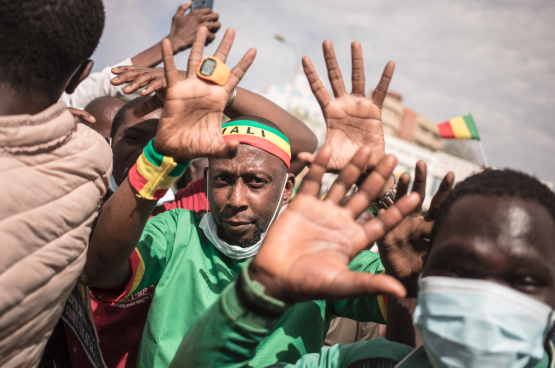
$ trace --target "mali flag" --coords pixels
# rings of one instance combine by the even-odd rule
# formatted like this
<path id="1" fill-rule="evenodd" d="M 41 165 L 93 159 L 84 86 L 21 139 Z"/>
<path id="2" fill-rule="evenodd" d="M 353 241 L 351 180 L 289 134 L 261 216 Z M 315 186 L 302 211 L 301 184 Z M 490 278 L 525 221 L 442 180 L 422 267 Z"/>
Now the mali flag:
<path id="1" fill-rule="evenodd" d="M 471 114 L 465 116 L 461 116 L 451 119 L 448 121 L 437 125 L 441 137 L 447 139 L 472 139 L 481 140 L 473 118 Z"/>

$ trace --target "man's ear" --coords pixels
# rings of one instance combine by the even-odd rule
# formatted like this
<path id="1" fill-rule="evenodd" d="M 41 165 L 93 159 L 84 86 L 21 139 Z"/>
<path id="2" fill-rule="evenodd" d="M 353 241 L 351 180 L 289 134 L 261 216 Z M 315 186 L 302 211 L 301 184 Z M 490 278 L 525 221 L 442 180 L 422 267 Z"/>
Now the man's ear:
<path id="1" fill-rule="evenodd" d="M 295 175 L 292 173 L 288 173 L 287 185 L 286 183 L 285 188 L 283 195 L 282 201 L 282 205 L 288 204 L 290 202 L 295 186 Z"/>
<path id="2" fill-rule="evenodd" d="M 76 70 L 70 79 L 64 91 L 68 94 L 72 94 L 80 83 L 89 76 L 91 72 L 95 62 L 91 60 L 87 60 L 80 65 Z"/>

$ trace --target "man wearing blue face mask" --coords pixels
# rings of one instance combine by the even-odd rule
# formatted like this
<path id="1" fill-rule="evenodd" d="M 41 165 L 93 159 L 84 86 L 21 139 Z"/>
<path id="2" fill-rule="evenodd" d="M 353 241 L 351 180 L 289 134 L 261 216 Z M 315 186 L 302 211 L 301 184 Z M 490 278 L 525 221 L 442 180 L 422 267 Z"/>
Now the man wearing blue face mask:
<path id="1" fill-rule="evenodd" d="M 294 303 L 314 299 L 336 299 L 370 294 L 376 281 L 347 270 L 347 263 L 371 241 L 381 238 L 378 242 L 386 273 L 401 275 L 410 297 L 419 285 L 417 299 L 389 299 L 389 308 L 394 304 L 408 309 L 415 304 L 414 320 L 419 336 L 414 336 L 417 348 L 380 338 L 356 343 L 322 348 L 320 353 L 304 355 L 294 364 L 278 363 L 270 367 L 316 367 L 361 368 L 384 367 L 417 368 L 478 367 L 545 368 L 554 366 L 554 349 L 550 340 L 555 328 L 555 245 L 555 194 L 535 178 L 510 170 L 487 170 L 460 183 L 444 198 L 435 198 L 426 217 L 415 214 L 406 217 L 384 236 L 383 227 L 397 219 L 391 211 L 380 214 L 375 221 L 382 225 L 356 224 L 354 219 L 362 209 L 363 196 L 354 197 L 340 208 L 338 199 L 356 178 L 359 173 L 342 173 L 341 185 L 334 185 L 325 201 L 318 201 L 314 196 L 318 188 L 312 188 L 320 179 L 328 157 L 320 152 L 307 177 L 310 183 L 301 188 L 298 195 L 269 231 L 258 254 L 243 270 L 239 279 L 224 291 L 220 299 L 187 333 L 172 366 L 192 366 L 230 367 L 241 366 L 255 353 L 258 344 Z M 398 200 L 397 206 L 401 209 L 415 199 L 413 193 Z M 412 325 L 405 324 L 406 335 L 411 335 Z M 313 230 L 322 228 L 331 230 L 325 234 Z"/>

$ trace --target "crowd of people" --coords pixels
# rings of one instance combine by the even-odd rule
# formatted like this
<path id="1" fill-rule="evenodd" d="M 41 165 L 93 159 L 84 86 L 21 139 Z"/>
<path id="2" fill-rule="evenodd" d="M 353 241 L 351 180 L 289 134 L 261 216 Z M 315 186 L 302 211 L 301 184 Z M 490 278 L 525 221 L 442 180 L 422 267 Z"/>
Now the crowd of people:
<path id="1" fill-rule="evenodd" d="M 190 11 L 191 3 L 178 7 L 168 37 L 134 57 L 92 74 L 92 56 L 103 32 L 105 16 L 102 0 L 0 0 L 0 187 L 5 194 L 0 204 L 0 367 L 142 367 L 368 367 L 485 367 L 546 368 L 554 366 L 555 284 L 555 194 L 534 177 L 508 169 L 486 169 L 455 184 L 454 174 L 447 174 L 424 212 L 427 166 L 422 160 L 415 165 L 414 177 L 393 175 L 397 159 L 386 152 L 380 111 L 396 66 L 389 62 L 368 98 L 361 43 L 351 43 L 351 93 L 347 92 L 331 40 L 323 41 L 323 54 L 334 96 L 329 95 L 308 56 L 301 59 L 304 71 L 327 124 L 326 141 L 317 152 L 317 138 L 303 122 L 269 100 L 237 86 L 254 61 L 257 51 L 251 48 L 232 69 L 225 66 L 236 32 L 228 27 L 213 56 L 203 55 L 204 46 L 214 41 L 221 26 L 218 15 L 208 8 Z M 173 55 L 190 48 L 187 70 L 177 70 Z M 338 175 L 331 187 L 323 192 L 321 185 L 325 172 Z"/>

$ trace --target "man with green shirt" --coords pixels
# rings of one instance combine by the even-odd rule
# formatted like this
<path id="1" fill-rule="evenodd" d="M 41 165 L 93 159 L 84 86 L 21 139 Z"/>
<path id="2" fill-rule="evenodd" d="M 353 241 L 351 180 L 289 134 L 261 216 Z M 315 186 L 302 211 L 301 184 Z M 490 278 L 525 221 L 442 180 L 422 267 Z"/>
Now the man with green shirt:
<path id="1" fill-rule="evenodd" d="M 254 59 L 255 51 L 251 49 L 231 72 L 228 81 L 223 85 L 204 81 L 198 73 L 206 32 L 201 26 L 191 53 L 185 79 L 175 68 L 168 40 L 164 40 L 164 60 L 167 84 L 164 105 L 156 136 L 147 146 L 116 192 L 104 206 L 93 232 L 82 282 L 101 290 L 105 302 L 118 303 L 134 293 L 152 285 L 156 287 L 142 339 L 138 360 L 139 367 L 168 367 L 189 327 L 217 301 L 224 289 L 236 279 L 245 262 L 256 254 L 267 230 L 283 205 L 287 204 L 294 185 L 294 176 L 288 173 L 292 160 L 289 140 L 277 125 L 259 117 L 238 117 L 221 126 L 222 112 L 233 93 L 235 87 Z M 262 367 L 282 360 L 293 362 L 306 353 L 318 351 L 322 345 L 330 320 L 336 316 L 385 323 L 386 304 L 382 293 L 400 294 L 402 289 L 379 283 L 375 286 L 376 296 L 364 298 L 352 298 L 334 302 L 314 301 L 299 304 L 290 310 L 270 336 L 264 341 L 249 364 Z M 373 100 L 364 97 L 364 82 L 354 85 L 352 94 L 336 99 L 329 114 L 333 119 L 330 148 L 335 148 L 342 136 L 353 136 L 350 146 L 335 150 L 329 170 L 347 165 L 349 157 L 362 145 L 374 142 L 374 150 L 366 148 L 368 154 L 363 166 L 373 168 L 385 159 L 390 167 L 393 157 L 384 158 L 381 122 L 381 106 L 393 69 L 389 64 L 379 85 L 383 93 Z M 167 212 L 148 220 L 158 199 L 193 158 L 210 157 L 206 180 L 210 213 L 202 216 L 180 209 Z M 384 270 L 377 254 L 365 251 L 350 263 L 351 269 L 368 274 L 380 273 Z M 391 169 L 385 175 L 375 168 L 370 175 L 379 176 L 372 200 L 379 200 L 392 185 Z M 233 32 L 228 30 L 214 57 L 225 62 L 233 40 Z M 353 57 L 360 73 L 361 61 L 359 44 Z M 355 115 L 358 125 L 353 125 L 350 117 Z M 376 276 L 376 280 L 392 278 L 388 276 Z"/>
<path id="2" fill-rule="evenodd" d="M 442 200 L 435 200 L 429 211 L 435 221 L 429 221 L 421 215 L 407 216 L 389 232 L 383 228 L 399 217 L 390 210 L 363 225 L 356 223 L 355 218 L 366 206 L 365 196 L 356 196 L 340 207 L 340 198 L 347 191 L 336 185 L 330 189 L 337 195 L 324 201 L 317 200 L 318 186 L 313 184 L 321 180 L 330 152 L 320 152 L 307 177 L 313 182 L 308 186 L 304 181 L 295 200 L 271 228 L 258 254 L 244 266 L 239 278 L 225 290 L 217 303 L 190 328 L 171 367 L 201 367 L 223 368 L 247 366 L 259 345 L 296 303 L 323 298 L 331 300 L 374 293 L 374 280 L 349 271 L 346 265 L 370 241 L 395 236 L 399 241 L 398 246 L 386 249 L 382 243 L 379 250 L 407 252 L 406 262 L 386 265 L 386 273 L 403 266 L 412 273 L 422 270 L 417 300 L 404 300 L 405 306 L 415 305 L 414 322 L 424 344 L 417 348 L 379 338 L 373 340 L 321 348 L 319 353 L 305 355 L 294 364 L 278 363 L 268 367 L 339 368 L 445 368 L 456 367 L 551 368 L 555 361 L 555 352 L 550 339 L 555 329 L 555 245 L 555 194 L 538 180 L 525 174 L 509 170 L 486 170 L 461 182 Z M 429 255 L 422 269 L 415 245 L 430 235 Z M 418 199 L 411 196 L 398 198 L 397 206 L 401 209 Z M 350 181 L 344 169 L 342 183 L 352 184 L 358 175 L 352 172 Z M 310 230 L 328 228 L 328 233 Z M 445 178 L 443 188 L 453 179 Z"/>

